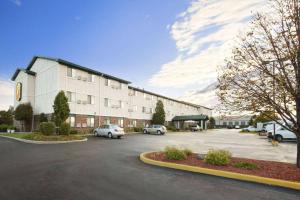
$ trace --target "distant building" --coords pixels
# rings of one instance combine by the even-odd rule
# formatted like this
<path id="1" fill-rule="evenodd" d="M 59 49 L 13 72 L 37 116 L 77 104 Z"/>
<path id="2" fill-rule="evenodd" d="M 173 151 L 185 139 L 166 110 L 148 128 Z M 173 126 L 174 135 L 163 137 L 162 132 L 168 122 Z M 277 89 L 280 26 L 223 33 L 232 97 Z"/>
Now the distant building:
<path id="1" fill-rule="evenodd" d="M 152 116 L 155 111 L 156 104 L 159 99 L 163 102 L 166 115 L 166 120 L 167 124 L 172 122 L 176 127 L 181 128 L 182 121 L 191 120 L 196 120 L 205 130 L 208 118 L 211 116 L 212 109 L 202 106 L 178 100 L 131 86 L 129 81 L 122 79 L 88 68 L 61 59 L 35 56 L 29 64 L 26 69 L 17 69 L 12 78 L 15 83 L 15 99 L 14 106 L 16 107 L 21 103 L 25 103 L 30 102 L 35 116 L 45 112 L 49 119 L 53 112 L 53 104 L 55 97 L 60 90 L 64 91 L 69 101 L 70 113 L 68 121 L 73 128 L 92 128 L 97 127 L 103 124 L 118 124 L 123 127 L 140 127 L 151 123 Z M 38 117 L 34 117 L 34 126 L 36 127 Z"/>
<path id="2" fill-rule="evenodd" d="M 215 117 L 215 118 L 216 123 L 215 124 L 217 128 L 223 128 L 231 126 L 237 126 L 244 127 L 249 126 L 249 122 L 251 118 L 251 116 L 245 115 L 243 116 L 219 116 Z"/>

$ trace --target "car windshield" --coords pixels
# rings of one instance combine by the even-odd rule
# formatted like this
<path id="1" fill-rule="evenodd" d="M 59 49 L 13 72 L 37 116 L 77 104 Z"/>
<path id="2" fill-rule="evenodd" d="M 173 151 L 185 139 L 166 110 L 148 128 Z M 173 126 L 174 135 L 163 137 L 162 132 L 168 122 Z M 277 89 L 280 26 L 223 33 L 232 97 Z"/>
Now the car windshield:
<path id="1" fill-rule="evenodd" d="M 111 125 L 110 127 L 114 129 L 121 128 L 117 125 Z"/>

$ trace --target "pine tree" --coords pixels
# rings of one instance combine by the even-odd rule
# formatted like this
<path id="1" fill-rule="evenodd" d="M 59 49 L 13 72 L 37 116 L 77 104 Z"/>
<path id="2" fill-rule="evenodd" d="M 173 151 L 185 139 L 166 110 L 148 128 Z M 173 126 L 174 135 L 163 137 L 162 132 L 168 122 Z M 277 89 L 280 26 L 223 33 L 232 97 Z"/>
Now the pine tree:
<path id="1" fill-rule="evenodd" d="M 152 122 L 154 124 L 158 124 L 163 125 L 165 121 L 165 114 L 163 102 L 160 100 L 158 100 L 156 105 L 155 112 L 153 115 Z"/>
<path id="2" fill-rule="evenodd" d="M 64 92 L 62 91 L 60 91 L 57 95 L 54 101 L 54 103 L 53 107 L 54 111 L 53 118 L 56 125 L 56 126 L 60 126 L 63 122 L 67 121 L 66 120 L 69 116 L 70 111 L 67 97 L 66 97 Z"/>

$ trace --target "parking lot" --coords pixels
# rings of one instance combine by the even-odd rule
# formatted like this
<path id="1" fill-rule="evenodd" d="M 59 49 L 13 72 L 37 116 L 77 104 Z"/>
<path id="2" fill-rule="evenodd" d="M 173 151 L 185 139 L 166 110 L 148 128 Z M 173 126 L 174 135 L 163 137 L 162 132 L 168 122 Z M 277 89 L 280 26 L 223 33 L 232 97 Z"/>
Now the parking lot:
<path id="1" fill-rule="evenodd" d="M 223 178 L 168 169 L 147 165 L 138 160 L 138 156 L 141 152 L 162 149 L 167 145 L 186 146 L 198 152 L 205 151 L 210 148 L 225 148 L 233 152 L 233 154 L 248 157 L 267 158 L 271 160 L 281 159 L 293 161 L 296 147 L 295 143 L 284 143 L 277 147 L 272 147 L 270 143 L 256 135 L 244 134 L 239 134 L 237 130 L 224 130 L 217 130 L 198 133 L 170 133 L 164 136 L 136 134 L 130 135 L 122 139 L 112 139 L 100 138 L 91 136 L 87 142 L 66 144 L 46 145 L 27 144 L 8 139 L 0 138 L 0 199 L 80 199 L 213 199 L 299 199 L 299 191 L 264 185 L 239 181 Z M 280 153 L 281 150 L 291 152 L 287 153 Z"/>

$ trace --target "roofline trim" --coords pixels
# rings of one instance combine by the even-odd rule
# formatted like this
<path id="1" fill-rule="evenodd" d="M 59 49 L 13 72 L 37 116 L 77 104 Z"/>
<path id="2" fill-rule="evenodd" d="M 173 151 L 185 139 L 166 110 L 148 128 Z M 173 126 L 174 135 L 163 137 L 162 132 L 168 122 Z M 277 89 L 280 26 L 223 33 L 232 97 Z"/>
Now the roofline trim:
<path id="1" fill-rule="evenodd" d="M 21 70 L 22 71 L 25 73 L 29 75 L 35 76 L 37 74 L 34 72 L 26 69 L 18 68 L 17 68 L 11 79 L 12 81 L 16 81 L 15 80 Z"/>

